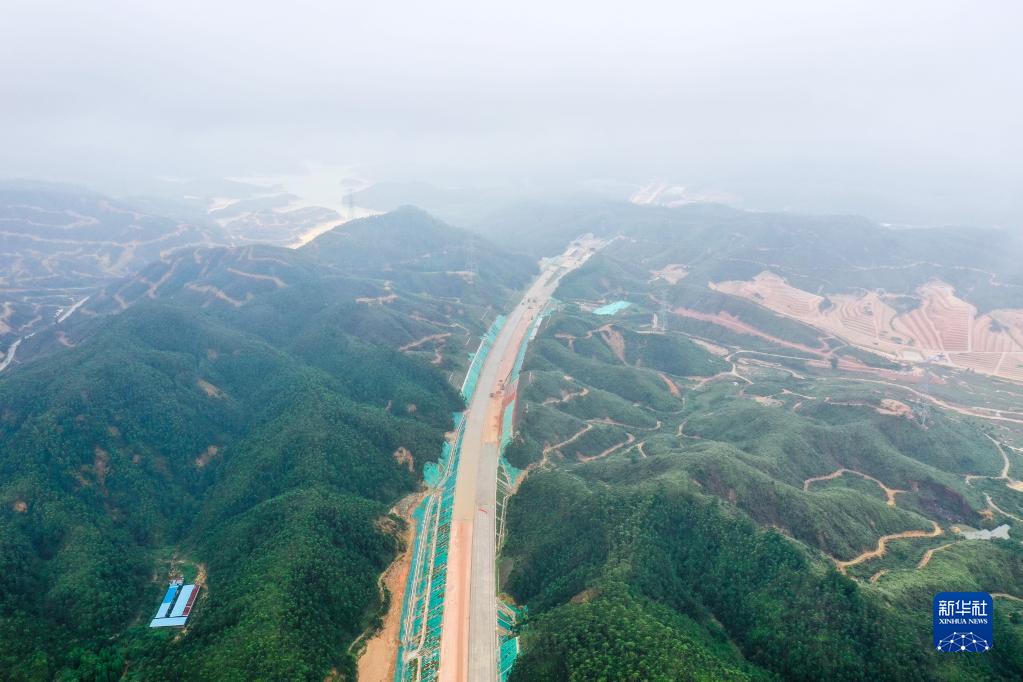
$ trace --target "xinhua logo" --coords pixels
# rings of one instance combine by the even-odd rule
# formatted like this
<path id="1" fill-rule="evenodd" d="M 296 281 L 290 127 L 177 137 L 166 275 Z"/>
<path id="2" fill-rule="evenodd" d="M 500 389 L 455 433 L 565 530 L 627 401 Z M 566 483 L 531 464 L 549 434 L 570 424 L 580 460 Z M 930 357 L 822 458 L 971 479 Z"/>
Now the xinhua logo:
<path id="1" fill-rule="evenodd" d="M 990 594 L 983 592 L 945 592 L 935 595 L 933 602 L 933 643 L 936 650 L 948 653 L 984 652 L 993 648 L 993 600 Z"/>

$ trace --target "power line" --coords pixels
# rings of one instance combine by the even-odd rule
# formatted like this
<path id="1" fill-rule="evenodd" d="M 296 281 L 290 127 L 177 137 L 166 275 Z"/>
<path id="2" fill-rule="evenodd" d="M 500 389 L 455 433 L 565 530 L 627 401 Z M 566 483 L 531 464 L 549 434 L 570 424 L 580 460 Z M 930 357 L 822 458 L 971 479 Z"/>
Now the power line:
<path id="1" fill-rule="evenodd" d="M 346 220 L 352 220 L 356 217 L 355 213 L 354 192 L 350 192 L 344 197 L 345 215 Z"/>
<path id="2" fill-rule="evenodd" d="M 477 259 L 477 250 L 474 237 L 471 234 L 466 245 L 466 257 L 464 271 L 470 275 L 473 282 L 478 278 L 479 270 Z"/>

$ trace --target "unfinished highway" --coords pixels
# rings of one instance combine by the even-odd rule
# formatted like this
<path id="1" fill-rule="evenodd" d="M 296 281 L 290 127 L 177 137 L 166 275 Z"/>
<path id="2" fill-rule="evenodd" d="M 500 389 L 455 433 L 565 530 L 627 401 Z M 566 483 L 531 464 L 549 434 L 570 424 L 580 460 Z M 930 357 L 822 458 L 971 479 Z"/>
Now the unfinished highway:
<path id="1" fill-rule="evenodd" d="M 505 409 L 514 398 L 515 385 L 508 385 L 536 323 L 564 275 L 583 264 L 603 243 L 591 238 L 576 240 L 561 256 L 543 261 L 541 273 L 506 320 L 486 358 L 468 407 L 456 476 L 440 646 L 439 679 L 445 682 L 496 682 L 499 677 L 498 593 L 496 564 L 497 544 L 497 482 Z"/>

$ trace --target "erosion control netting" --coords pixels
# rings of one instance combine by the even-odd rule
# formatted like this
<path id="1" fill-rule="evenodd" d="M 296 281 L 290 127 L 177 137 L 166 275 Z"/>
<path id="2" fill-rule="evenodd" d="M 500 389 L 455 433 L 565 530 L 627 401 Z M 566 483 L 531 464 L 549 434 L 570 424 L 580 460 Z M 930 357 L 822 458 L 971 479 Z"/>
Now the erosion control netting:
<path id="1" fill-rule="evenodd" d="M 450 531 L 455 489 L 455 472 L 457 468 L 464 423 L 459 413 L 454 418 L 456 435 L 455 444 L 445 443 L 439 461 L 424 466 L 424 481 L 430 490 L 412 515 L 417 530 L 403 604 L 395 682 L 411 682 L 415 680 L 433 680 L 437 678 Z"/>
<path id="2" fill-rule="evenodd" d="M 481 343 L 473 356 L 462 385 L 461 392 L 464 399 L 469 400 L 474 393 L 485 360 L 498 335 L 506 320 L 505 316 L 499 315 L 494 321 L 491 326 L 481 339 Z"/>

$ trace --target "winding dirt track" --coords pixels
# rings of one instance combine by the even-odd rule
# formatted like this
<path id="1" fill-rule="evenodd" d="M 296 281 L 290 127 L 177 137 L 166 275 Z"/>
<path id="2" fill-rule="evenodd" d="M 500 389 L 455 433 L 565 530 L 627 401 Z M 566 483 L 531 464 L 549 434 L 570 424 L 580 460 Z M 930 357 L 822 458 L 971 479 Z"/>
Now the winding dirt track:
<path id="1" fill-rule="evenodd" d="M 600 459 L 608 456 L 621 448 L 632 444 L 636 440 L 634 435 L 630 433 L 626 433 L 627 439 L 624 441 L 611 447 L 596 455 L 588 456 L 579 455 L 578 460 L 584 462 L 588 462 Z"/>
<path id="2" fill-rule="evenodd" d="M 1023 518 L 1021 518 L 1003 510 L 996 505 L 991 498 L 989 494 L 985 493 L 985 499 L 989 507 L 990 508 L 1006 517 L 1014 520 L 1018 522 L 1023 523 Z"/>
<path id="3" fill-rule="evenodd" d="M 452 335 L 450 332 L 427 335 L 398 348 L 399 352 L 405 352 L 419 348 L 422 345 L 431 341 L 436 341 L 445 340 Z"/>
<path id="4" fill-rule="evenodd" d="M 843 467 L 829 474 L 810 478 L 804 480 L 803 487 L 804 492 L 808 492 L 811 483 L 820 481 L 833 480 L 847 473 L 859 476 L 878 485 L 886 495 L 888 506 L 895 507 L 896 505 L 895 495 L 899 493 L 905 493 L 905 490 L 890 488 L 879 480 L 871 476 L 855 470 L 848 469 Z"/>
<path id="5" fill-rule="evenodd" d="M 582 387 L 580 391 L 572 392 L 562 392 L 561 397 L 551 397 L 544 400 L 542 404 L 547 406 L 561 404 L 576 398 L 584 397 L 589 394 L 589 389 L 586 387 Z"/>
<path id="6" fill-rule="evenodd" d="M 570 444 L 578 439 L 594 428 L 594 424 L 588 422 L 582 429 L 565 440 L 554 445 L 545 446 L 544 451 L 545 454 L 558 450 L 563 447 Z"/>
<path id="7" fill-rule="evenodd" d="M 844 573 L 847 568 L 884 555 L 886 552 L 888 543 L 894 541 L 902 539 L 916 538 L 937 537 L 943 534 L 943 530 L 937 523 L 932 521 L 933 527 L 931 531 L 916 530 L 906 531 L 899 533 L 882 536 L 879 540 L 876 548 L 865 552 L 853 559 L 848 561 L 843 561 L 835 560 L 838 570 Z"/>
<path id="8" fill-rule="evenodd" d="M 965 484 L 970 485 L 973 480 L 980 479 L 999 480 L 1004 481 L 1007 487 L 1018 492 L 1023 492 L 1023 482 L 1010 477 L 1009 473 L 1010 465 L 1010 461 L 1004 447 L 1008 447 L 1015 451 L 1019 449 L 1011 446 L 1005 446 L 996 439 L 989 435 L 985 434 L 992 442 L 996 447 L 1003 461 L 1003 466 L 1000 472 L 997 476 L 993 476 L 974 474 L 969 474 L 965 475 Z M 998 510 L 1007 516 L 1014 517 Z"/>
<path id="9" fill-rule="evenodd" d="M 916 567 L 917 571 L 926 567 L 936 552 L 943 550 L 958 544 L 958 542 L 952 542 L 927 550 Z"/>
<path id="10" fill-rule="evenodd" d="M 883 385 L 907 391 L 922 399 L 932 403 L 939 407 L 965 415 L 988 420 L 1023 424 L 1023 420 L 1004 416 L 1006 412 L 1013 414 L 1023 414 L 1018 412 L 1012 412 L 1005 410 L 996 410 L 989 408 L 970 408 L 949 403 L 933 396 L 919 391 L 908 386 L 887 381 L 873 380 L 854 377 L 843 377 L 843 380 Z M 987 413 L 992 411 L 994 414 Z"/>

